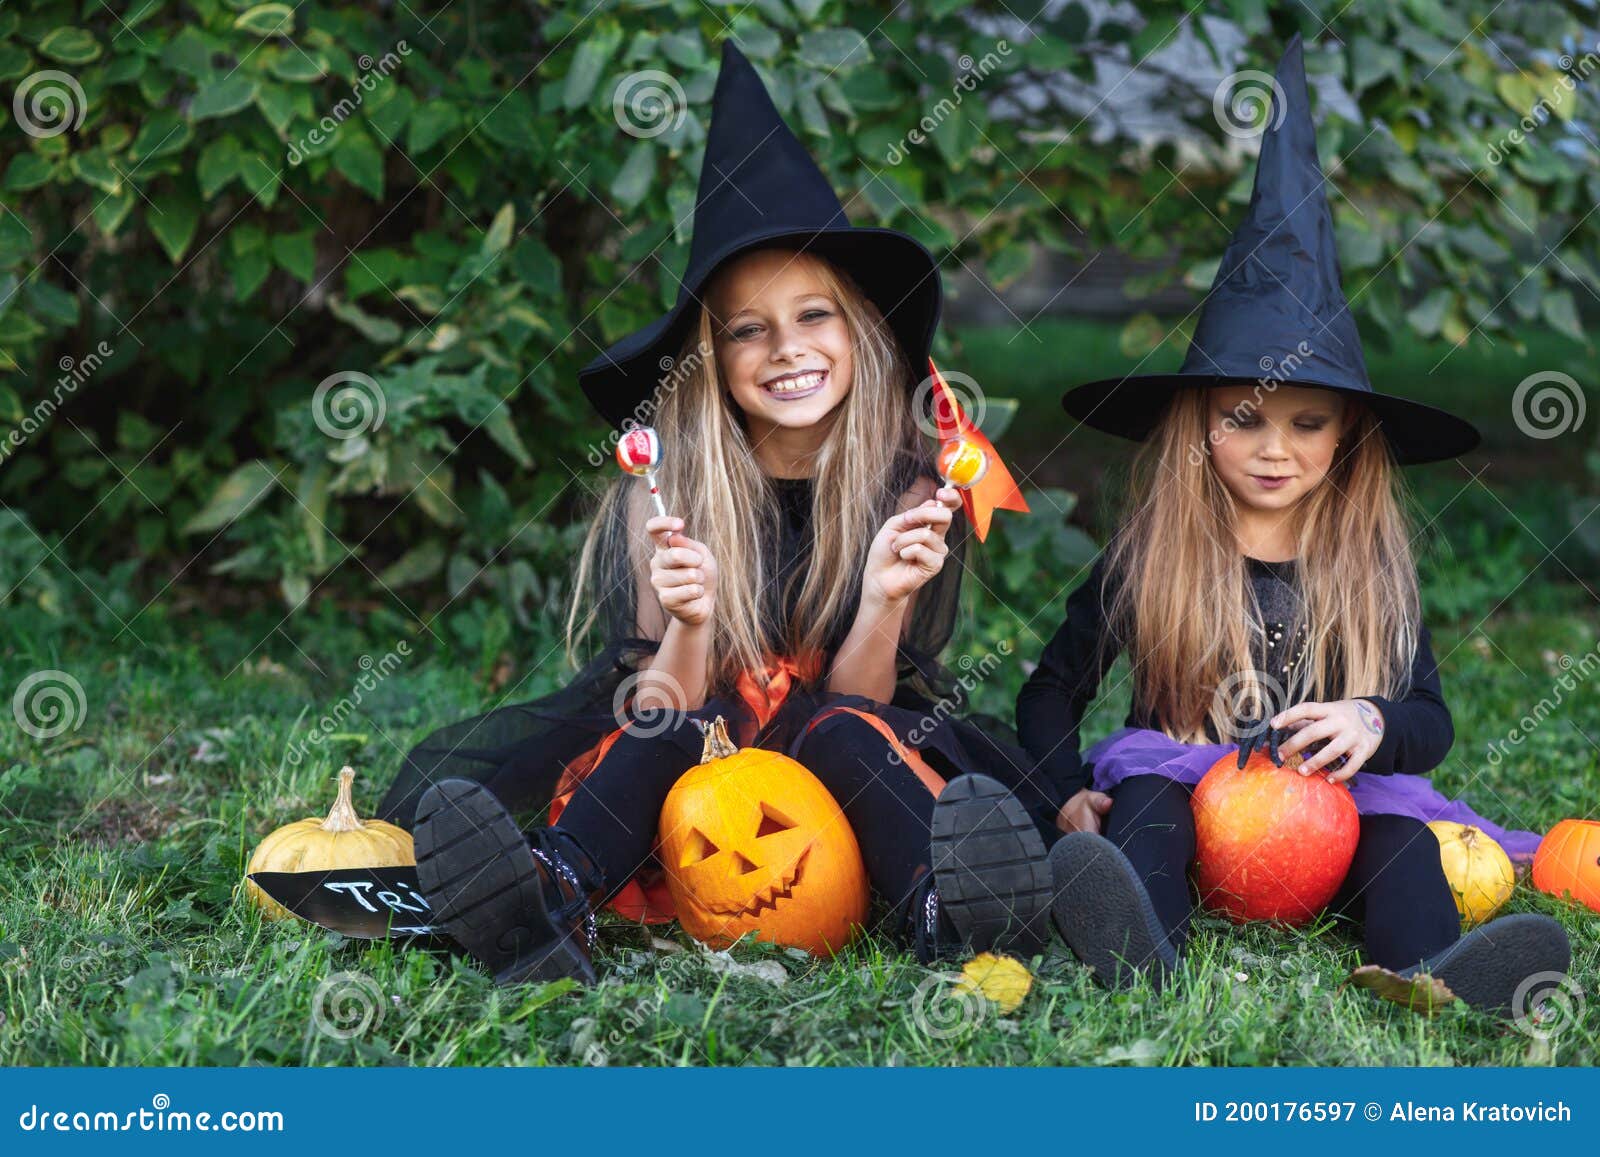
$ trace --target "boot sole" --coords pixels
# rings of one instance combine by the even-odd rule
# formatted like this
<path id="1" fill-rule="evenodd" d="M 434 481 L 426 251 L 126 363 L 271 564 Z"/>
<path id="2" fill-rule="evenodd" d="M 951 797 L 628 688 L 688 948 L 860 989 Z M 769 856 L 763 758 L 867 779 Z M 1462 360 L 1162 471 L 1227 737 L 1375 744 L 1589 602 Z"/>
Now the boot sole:
<path id="1" fill-rule="evenodd" d="M 494 795 L 477 782 L 454 779 L 430 787 L 419 800 L 413 832 L 418 882 L 438 925 L 504 985 L 572 977 L 591 984 L 596 979 L 592 963 L 571 935 L 562 935 L 550 920 L 545 906 L 541 876 L 526 839 L 513 819 Z"/>
<path id="2" fill-rule="evenodd" d="M 1169 940 L 1135 868 L 1117 845 L 1091 832 L 1073 832 L 1056 842 L 1049 857 L 1055 889 L 1052 913 L 1057 932 L 1100 983 L 1113 990 L 1130 989 L 1143 974 L 1158 992 L 1169 982 L 1178 965 L 1178 955 Z"/>
<path id="3" fill-rule="evenodd" d="M 1472 931 L 1438 955 L 1431 967 L 1406 969 L 1399 974 L 1408 978 L 1424 970 L 1445 983 L 1457 997 L 1477 1009 L 1503 1016 L 1529 1016 L 1536 1010 L 1526 1006 L 1530 998 L 1540 994 L 1531 990 L 1522 992 L 1523 1008 L 1516 1008 L 1518 992 L 1526 980 L 1544 972 L 1565 976 L 1571 964 L 1570 942 L 1561 924 L 1544 915 L 1522 913 L 1503 917 Z"/>
<path id="4" fill-rule="evenodd" d="M 932 821 L 932 860 L 939 903 L 966 944 L 975 952 L 1007 947 L 1028 958 L 1043 950 L 1048 940 L 1047 914 L 1051 895 L 1051 877 L 1042 839 L 1026 810 L 1001 783 L 987 776 L 968 774 L 949 781 L 936 801 Z"/>

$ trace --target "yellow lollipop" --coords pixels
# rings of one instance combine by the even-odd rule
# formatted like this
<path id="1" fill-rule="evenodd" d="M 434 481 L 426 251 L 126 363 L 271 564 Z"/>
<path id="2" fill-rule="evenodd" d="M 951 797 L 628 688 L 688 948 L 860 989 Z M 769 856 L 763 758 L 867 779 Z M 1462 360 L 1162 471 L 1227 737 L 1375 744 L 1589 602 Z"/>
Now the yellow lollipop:
<path id="1" fill-rule="evenodd" d="M 958 437 L 944 440 L 940 445 L 937 461 L 939 473 L 946 483 L 959 489 L 968 490 L 983 478 L 988 468 L 988 456 L 980 446 L 965 438 Z"/>

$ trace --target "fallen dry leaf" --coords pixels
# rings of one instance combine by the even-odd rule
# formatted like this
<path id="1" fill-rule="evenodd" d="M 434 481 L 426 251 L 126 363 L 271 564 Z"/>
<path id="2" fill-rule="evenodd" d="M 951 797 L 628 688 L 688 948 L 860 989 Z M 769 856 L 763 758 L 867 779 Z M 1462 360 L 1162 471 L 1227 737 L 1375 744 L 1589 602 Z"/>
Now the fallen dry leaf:
<path id="1" fill-rule="evenodd" d="M 1380 997 L 1423 1015 L 1433 1015 L 1458 998 L 1443 981 L 1426 974 L 1418 974 L 1409 978 L 1377 965 L 1369 964 L 1357 968 L 1349 975 L 1348 982 L 1374 992 Z"/>
<path id="2" fill-rule="evenodd" d="M 954 986 L 954 992 L 977 992 L 998 1005 L 1003 1015 L 1016 1010 L 1031 989 L 1033 979 L 1027 968 L 1014 958 L 986 952 L 977 956 L 963 967 L 961 977 Z"/>

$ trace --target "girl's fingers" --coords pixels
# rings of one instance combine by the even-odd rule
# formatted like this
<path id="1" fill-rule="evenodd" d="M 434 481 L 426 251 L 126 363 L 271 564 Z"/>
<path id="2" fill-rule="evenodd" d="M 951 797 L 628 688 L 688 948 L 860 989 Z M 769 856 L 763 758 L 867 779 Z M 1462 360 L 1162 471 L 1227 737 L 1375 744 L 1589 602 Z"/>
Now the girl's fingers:
<path id="1" fill-rule="evenodd" d="M 704 573 L 699 567 L 665 569 L 657 572 L 652 578 L 652 582 L 658 589 L 700 584 L 704 584 Z"/>
<path id="2" fill-rule="evenodd" d="M 698 600 L 704 595 L 704 587 L 699 584 L 689 584 L 684 586 L 670 588 L 660 593 L 660 600 L 663 606 L 669 609 L 676 609 Z"/>
<path id="3" fill-rule="evenodd" d="M 1305 702 L 1290 708 L 1273 717 L 1270 722 L 1271 726 L 1281 729 L 1294 722 L 1315 720 L 1326 716 L 1329 705 L 1315 702 Z"/>
<path id="4" fill-rule="evenodd" d="M 1298 770 L 1304 775 L 1313 774 L 1324 769 L 1327 765 L 1350 751 L 1355 741 L 1353 736 L 1343 735 L 1331 740 L 1315 755 L 1302 763 Z"/>
<path id="5" fill-rule="evenodd" d="M 685 524 L 680 517 L 655 515 L 649 518 L 644 525 L 645 531 L 652 536 L 665 532 L 677 532 L 682 530 Z"/>
<path id="6" fill-rule="evenodd" d="M 653 564 L 661 569 L 690 568 L 701 566 L 704 560 L 700 552 L 691 548 L 672 546 L 658 548 L 653 558 Z"/>
<path id="7" fill-rule="evenodd" d="M 941 554 L 948 552 L 948 546 L 938 532 L 928 528 L 906 532 L 896 537 L 891 543 L 891 550 L 898 555 L 907 547 L 914 544 L 921 544 L 937 550 Z"/>
<path id="8" fill-rule="evenodd" d="M 920 526 L 935 526 L 947 529 L 953 518 L 953 511 L 947 506 L 934 504 L 915 507 L 898 515 L 899 529 L 907 530 Z"/>
<path id="9" fill-rule="evenodd" d="M 936 554 L 927 546 L 920 544 L 912 544 L 900 553 L 901 560 L 919 565 L 930 572 L 936 572 L 942 568 L 943 556 Z"/>
<path id="10" fill-rule="evenodd" d="M 1300 753 L 1313 742 L 1331 737 L 1341 731 L 1338 722 L 1329 718 L 1304 725 L 1287 740 L 1279 745 L 1280 756 L 1286 758 L 1292 754 Z"/>

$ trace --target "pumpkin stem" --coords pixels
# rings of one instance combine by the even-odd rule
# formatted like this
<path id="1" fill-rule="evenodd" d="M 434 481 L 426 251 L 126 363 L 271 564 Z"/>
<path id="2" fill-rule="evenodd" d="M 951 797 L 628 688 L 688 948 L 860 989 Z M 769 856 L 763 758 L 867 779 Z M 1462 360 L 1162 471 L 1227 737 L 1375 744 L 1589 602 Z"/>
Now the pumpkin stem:
<path id="1" fill-rule="evenodd" d="M 724 718 L 719 715 L 711 723 L 703 725 L 704 742 L 701 762 L 706 763 L 736 754 L 738 749 L 729 736 Z"/>
<path id="2" fill-rule="evenodd" d="M 353 807 L 352 794 L 352 786 L 355 773 L 352 767 L 347 765 L 339 772 L 339 786 L 336 799 L 325 820 L 320 826 L 321 830 L 335 833 L 361 830 L 364 826 Z"/>

